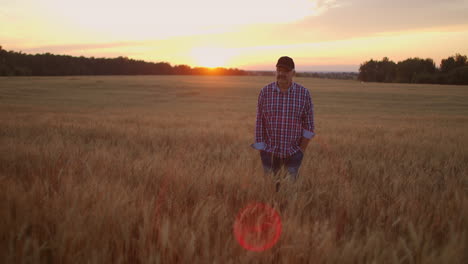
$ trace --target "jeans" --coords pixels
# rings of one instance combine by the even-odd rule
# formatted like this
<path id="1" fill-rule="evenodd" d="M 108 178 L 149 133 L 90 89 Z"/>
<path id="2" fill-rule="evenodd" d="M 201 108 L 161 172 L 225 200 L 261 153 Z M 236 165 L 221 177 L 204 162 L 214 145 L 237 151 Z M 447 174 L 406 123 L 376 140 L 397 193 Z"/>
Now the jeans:
<path id="1" fill-rule="evenodd" d="M 298 151 L 291 156 L 290 157 L 282 158 L 275 156 L 268 152 L 261 150 L 260 153 L 261 158 L 263 167 L 266 174 L 270 174 L 272 173 L 276 175 L 283 166 L 287 169 L 292 181 L 296 181 L 298 177 L 299 168 L 300 168 L 302 160 L 304 155 L 302 151 Z"/>

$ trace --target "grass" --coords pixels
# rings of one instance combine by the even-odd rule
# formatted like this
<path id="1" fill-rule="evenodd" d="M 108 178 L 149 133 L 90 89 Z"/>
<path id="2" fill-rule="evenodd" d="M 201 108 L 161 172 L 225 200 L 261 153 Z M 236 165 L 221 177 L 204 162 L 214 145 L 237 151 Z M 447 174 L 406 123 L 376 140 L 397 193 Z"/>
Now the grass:
<path id="1" fill-rule="evenodd" d="M 310 89 L 315 104 L 317 136 L 311 143 L 305 155 L 299 181 L 294 185 L 285 184 L 279 193 L 274 192 L 273 180 L 263 176 L 258 153 L 249 147 L 253 140 L 256 99 L 261 87 L 272 80 L 267 77 L 182 77 L 178 76 L 126 77 L 50 77 L 0 78 L 0 263 L 298 263 L 464 263 L 468 257 L 468 109 L 468 86 L 380 84 L 301 78 L 295 80 Z M 253 202 L 263 203 L 275 209 L 281 217 L 282 231 L 279 241 L 270 249 L 260 252 L 251 252 L 240 246 L 233 233 L 234 222 L 240 211 Z"/>

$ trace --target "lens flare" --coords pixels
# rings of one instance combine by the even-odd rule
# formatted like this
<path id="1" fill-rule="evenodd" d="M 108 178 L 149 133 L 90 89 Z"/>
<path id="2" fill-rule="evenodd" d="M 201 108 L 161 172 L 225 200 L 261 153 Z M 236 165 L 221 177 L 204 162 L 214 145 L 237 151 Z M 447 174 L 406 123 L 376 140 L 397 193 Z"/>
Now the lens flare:
<path id="1" fill-rule="evenodd" d="M 266 250 L 274 246 L 278 241 L 281 235 L 282 229 L 281 220 L 277 211 L 269 206 L 262 203 L 251 203 L 242 209 L 238 214 L 235 221 L 233 230 L 235 238 L 241 246 L 247 250 L 259 252 Z"/>

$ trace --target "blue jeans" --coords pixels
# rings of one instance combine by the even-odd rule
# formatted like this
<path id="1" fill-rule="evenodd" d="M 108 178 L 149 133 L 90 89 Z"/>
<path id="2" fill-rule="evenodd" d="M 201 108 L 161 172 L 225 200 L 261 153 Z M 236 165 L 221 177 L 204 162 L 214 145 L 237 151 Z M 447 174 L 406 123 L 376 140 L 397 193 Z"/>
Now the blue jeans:
<path id="1" fill-rule="evenodd" d="M 293 181 L 297 181 L 299 169 L 300 168 L 302 161 L 304 155 L 302 151 L 298 151 L 292 155 L 288 157 L 284 158 L 280 158 L 275 156 L 268 152 L 261 150 L 260 153 L 261 158 L 263 167 L 266 174 L 277 174 L 283 165 L 287 170 Z"/>

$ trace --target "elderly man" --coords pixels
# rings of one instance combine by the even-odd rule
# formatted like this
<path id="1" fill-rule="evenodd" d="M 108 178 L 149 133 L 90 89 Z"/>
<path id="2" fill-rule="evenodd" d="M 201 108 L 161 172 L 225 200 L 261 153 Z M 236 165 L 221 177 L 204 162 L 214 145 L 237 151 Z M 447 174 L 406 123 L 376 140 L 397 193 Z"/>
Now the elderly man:
<path id="1" fill-rule="evenodd" d="M 278 59 L 276 66 L 276 81 L 265 86 L 260 92 L 258 99 L 256 120 L 255 141 L 251 146 L 260 151 L 261 160 L 266 174 L 276 174 L 283 166 L 286 167 L 292 181 L 296 181 L 305 151 L 310 140 L 314 135 L 313 103 L 309 91 L 299 84 L 292 81 L 295 71 L 295 66 L 294 61 L 289 57 L 285 56 Z M 277 191 L 279 187 L 279 181 L 276 185 Z"/>

